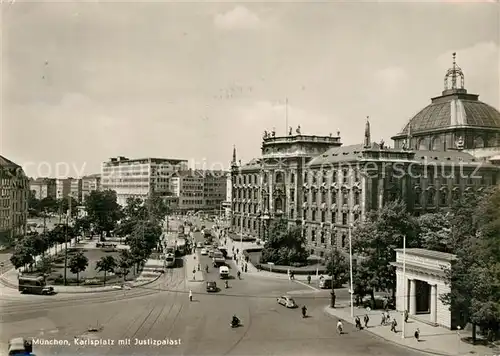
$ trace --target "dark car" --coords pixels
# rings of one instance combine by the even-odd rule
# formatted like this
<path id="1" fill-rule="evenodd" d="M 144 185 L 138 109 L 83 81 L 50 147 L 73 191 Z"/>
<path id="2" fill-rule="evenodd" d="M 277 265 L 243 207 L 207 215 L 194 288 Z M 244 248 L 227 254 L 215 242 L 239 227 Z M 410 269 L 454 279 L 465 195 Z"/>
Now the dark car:
<path id="1" fill-rule="evenodd" d="M 208 281 L 206 284 L 206 291 L 209 292 L 217 292 L 217 286 L 215 281 Z"/>

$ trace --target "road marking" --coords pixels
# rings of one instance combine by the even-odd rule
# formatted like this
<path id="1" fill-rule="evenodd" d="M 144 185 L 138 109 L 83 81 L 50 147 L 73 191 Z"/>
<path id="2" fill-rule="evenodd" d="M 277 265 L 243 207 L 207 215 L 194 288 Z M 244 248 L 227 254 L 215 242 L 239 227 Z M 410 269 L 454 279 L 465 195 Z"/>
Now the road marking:
<path id="1" fill-rule="evenodd" d="M 321 290 L 317 288 L 303 282 L 296 280 L 294 280 L 295 282 L 307 287 L 312 289 L 316 291 L 317 291 Z"/>

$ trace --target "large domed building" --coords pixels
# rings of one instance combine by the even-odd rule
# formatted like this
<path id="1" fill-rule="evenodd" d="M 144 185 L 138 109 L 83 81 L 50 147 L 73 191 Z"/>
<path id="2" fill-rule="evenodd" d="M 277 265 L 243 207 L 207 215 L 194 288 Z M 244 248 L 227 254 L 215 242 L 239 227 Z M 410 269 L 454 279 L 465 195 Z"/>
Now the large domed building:
<path id="1" fill-rule="evenodd" d="M 457 65 L 454 52 L 453 54 L 453 66 L 447 72 L 444 79 L 444 90 L 441 95 L 431 99 L 431 103 L 420 111 L 406 123 L 402 131 L 392 138 L 395 144 L 395 148 L 415 150 L 445 151 L 452 150 L 462 150 L 471 154 L 477 158 L 489 158 L 500 154 L 500 112 L 493 107 L 479 100 L 479 95 L 468 93 L 464 85 L 464 74 L 461 68 Z"/>

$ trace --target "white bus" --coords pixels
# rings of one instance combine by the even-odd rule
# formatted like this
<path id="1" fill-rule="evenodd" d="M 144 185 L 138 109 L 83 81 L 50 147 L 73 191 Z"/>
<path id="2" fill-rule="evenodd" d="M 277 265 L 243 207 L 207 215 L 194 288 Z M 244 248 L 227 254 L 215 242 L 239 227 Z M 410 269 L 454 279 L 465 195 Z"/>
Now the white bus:
<path id="1" fill-rule="evenodd" d="M 165 249 L 165 253 L 164 251 L 165 257 L 165 263 L 166 267 L 174 267 L 176 262 L 176 258 L 175 253 L 176 250 L 175 245 L 169 244 Z"/>

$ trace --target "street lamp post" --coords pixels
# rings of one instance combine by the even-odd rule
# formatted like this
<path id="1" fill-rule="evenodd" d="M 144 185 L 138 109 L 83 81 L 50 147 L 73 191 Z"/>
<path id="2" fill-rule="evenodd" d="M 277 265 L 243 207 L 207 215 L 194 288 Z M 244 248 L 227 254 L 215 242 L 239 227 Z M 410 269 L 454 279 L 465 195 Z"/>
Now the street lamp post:
<path id="1" fill-rule="evenodd" d="M 353 286 L 353 264 L 352 243 L 352 224 L 349 224 L 349 230 L 348 228 L 349 238 L 349 248 L 350 268 L 350 300 L 351 308 L 350 313 L 351 311 L 351 317 L 354 317 L 354 310 L 353 297 L 354 293 Z"/>
<path id="2" fill-rule="evenodd" d="M 405 313 L 407 306 L 407 291 L 406 270 L 406 237 L 404 234 L 403 239 L 403 271 L 402 280 L 404 288 L 403 289 L 403 301 L 402 306 L 403 310 L 402 317 L 402 339 L 406 338 L 405 337 Z"/>

